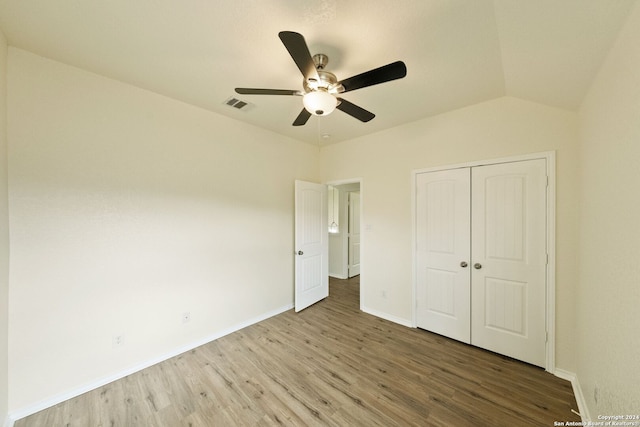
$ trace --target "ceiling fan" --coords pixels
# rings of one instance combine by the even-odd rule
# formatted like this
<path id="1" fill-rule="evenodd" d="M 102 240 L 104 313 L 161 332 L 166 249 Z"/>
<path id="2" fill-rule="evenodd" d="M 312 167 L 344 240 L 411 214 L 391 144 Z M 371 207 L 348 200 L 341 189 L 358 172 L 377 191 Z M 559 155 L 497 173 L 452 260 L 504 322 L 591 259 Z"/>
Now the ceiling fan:
<path id="1" fill-rule="evenodd" d="M 273 95 L 302 96 L 304 107 L 293 123 L 293 126 L 303 126 L 312 115 L 325 116 L 337 109 L 363 122 L 367 122 L 374 118 L 374 114 L 338 96 L 342 93 L 406 77 L 406 65 L 400 60 L 375 69 L 338 81 L 335 75 L 324 70 L 329 58 L 324 54 L 317 54 L 312 57 L 303 36 L 299 33 L 288 31 L 279 32 L 279 37 L 303 75 L 303 90 L 295 90 L 246 88 L 236 88 L 235 91 L 240 94 L 253 95 Z"/>

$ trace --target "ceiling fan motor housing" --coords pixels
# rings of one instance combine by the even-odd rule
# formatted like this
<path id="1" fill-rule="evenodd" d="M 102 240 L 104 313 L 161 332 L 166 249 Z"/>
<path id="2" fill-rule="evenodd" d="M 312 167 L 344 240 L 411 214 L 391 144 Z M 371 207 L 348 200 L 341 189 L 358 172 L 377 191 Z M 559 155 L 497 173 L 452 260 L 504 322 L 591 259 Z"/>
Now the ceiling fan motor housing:
<path id="1" fill-rule="evenodd" d="M 316 65 L 319 80 L 313 77 L 303 80 L 303 87 L 306 93 L 318 90 L 319 89 L 323 89 L 332 94 L 340 93 L 344 91 L 344 87 L 338 84 L 337 78 L 334 74 L 324 70 L 324 66 L 328 63 L 328 57 L 323 54 L 316 54 L 313 58 Z"/>

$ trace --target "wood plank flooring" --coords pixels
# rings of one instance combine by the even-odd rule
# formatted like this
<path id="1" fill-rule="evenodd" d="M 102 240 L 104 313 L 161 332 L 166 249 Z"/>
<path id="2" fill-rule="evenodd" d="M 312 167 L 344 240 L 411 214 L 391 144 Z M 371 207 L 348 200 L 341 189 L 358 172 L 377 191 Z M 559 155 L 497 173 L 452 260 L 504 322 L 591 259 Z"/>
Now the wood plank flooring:
<path id="1" fill-rule="evenodd" d="M 403 327 L 359 311 L 359 284 L 356 278 L 346 281 L 330 280 L 330 297 L 297 314 L 292 310 L 259 323 L 16 422 L 14 427 L 97 426 L 123 427 L 140 426 L 176 427 L 219 426 L 553 426 L 555 421 L 580 421 L 570 410 L 577 408 L 570 383 L 555 377 L 541 369 L 424 331 Z"/>

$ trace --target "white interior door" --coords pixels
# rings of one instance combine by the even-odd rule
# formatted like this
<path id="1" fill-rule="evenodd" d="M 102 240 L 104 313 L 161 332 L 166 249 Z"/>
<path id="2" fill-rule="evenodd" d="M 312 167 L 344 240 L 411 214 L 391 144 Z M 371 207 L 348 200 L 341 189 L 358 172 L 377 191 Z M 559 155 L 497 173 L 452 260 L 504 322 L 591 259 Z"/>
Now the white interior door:
<path id="1" fill-rule="evenodd" d="M 297 312 L 327 297 L 329 293 L 328 284 L 328 225 L 327 221 L 328 211 L 327 204 L 327 186 L 303 181 L 295 181 L 295 312 Z"/>
<path id="2" fill-rule="evenodd" d="M 507 163 L 472 168 L 472 260 L 471 279 L 472 321 L 472 344 L 540 366 L 545 366 L 545 346 L 546 338 L 545 315 L 546 285 L 546 163 L 544 159 Z"/>
<path id="3" fill-rule="evenodd" d="M 360 192 L 349 192 L 349 199 L 348 240 L 349 238 L 348 245 L 348 277 L 350 278 L 360 274 Z"/>
<path id="4" fill-rule="evenodd" d="M 418 174 L 416 178 L 416 269 L 417 289 L 416 287 L 416 326 L 468 343 L 470 342 L 470 174 L 469 168 L 464 168 Z"/>

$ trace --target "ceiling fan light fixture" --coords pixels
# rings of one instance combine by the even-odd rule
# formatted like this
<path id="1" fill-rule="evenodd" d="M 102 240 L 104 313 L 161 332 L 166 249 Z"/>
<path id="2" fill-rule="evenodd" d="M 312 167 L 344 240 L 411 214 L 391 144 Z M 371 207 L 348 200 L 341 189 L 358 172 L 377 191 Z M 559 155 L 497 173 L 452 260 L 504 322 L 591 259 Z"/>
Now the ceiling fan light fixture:
<path id="1" fill-rule="evenodd" d="M 326 91 L 327 90 L 319 89 L 318 90 L 306 93 L 303 97 L 303 104 L 306 110 L 310 113 L 317 116 L 324 116 L 329 114 L 334 111 L 338 103 L 337 98 Z"/>

